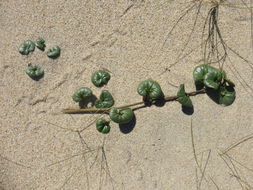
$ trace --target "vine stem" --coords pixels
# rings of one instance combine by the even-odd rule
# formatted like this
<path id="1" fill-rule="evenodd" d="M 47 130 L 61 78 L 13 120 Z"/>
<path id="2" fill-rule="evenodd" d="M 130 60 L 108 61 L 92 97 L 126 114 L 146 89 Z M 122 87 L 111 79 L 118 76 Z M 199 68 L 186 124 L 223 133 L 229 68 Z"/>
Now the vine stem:
<path id="1" fill-rule="evenodd" d="M 108 112 L 111 108 L 84 108 L 82 109 L 66 109 L 62 110 L 62 112 L 68 114 L 85 113 L 95 113 L 104 112 L 104 113 Z M 125 106 L 115 107 L 119 109 L 129 108 L 140 105 L 145 105 L 145 102 L 143 101 L 139 102 L 137 102 L 132 104 L 124 105 Z M 187 93 L 185 93 L 189 96 L 194 96 L 199 94 L 206 93 L 206 89 L 202 88 L 204 89 L 194 91 Z M 169 101 L 173 101 L 177 100 L 177 96 L 176 95 L 174 96 L 168 96 L 164 98 L 165 103 L 166 102 Z M 157 100 L 153 100 L 151 103 L 151 105 L 158 101 Z"/>

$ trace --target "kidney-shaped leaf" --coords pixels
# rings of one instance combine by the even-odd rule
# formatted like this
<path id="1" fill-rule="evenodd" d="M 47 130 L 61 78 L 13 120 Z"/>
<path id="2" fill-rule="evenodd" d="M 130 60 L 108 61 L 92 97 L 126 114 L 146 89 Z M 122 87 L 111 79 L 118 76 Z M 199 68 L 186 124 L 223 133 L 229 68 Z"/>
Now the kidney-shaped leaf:
<path id="1" fill-rule="evenodd" d="M 219 96 L 219 104 L 221 104 L 225 106 L 227 106 L 231 105 L 234 101 L 236 97 L 236 93 L 233 87 L 231 86 L 221 86 L 218 92 Z"/>
<path id="2" fill-rule="evenodd" d="M 39 37 L 40 38 L 36 39 L 35 43 L 36 47 L 43 51 L 45 50 L 46 45 L 45 44 L 45 40 L 43 38 Z"/>
<path id="3" fill-rule="evenodd" d="M 207 72 L 209 73 L 205 74 L 204 79 L 204 85 L 209 88 L 212 88 L 216 90 L 219 88 L 221 80 L 222 80 L 222 73 L 220 72 Z"/>
<path id="4" fill-rule="evenodd" d="M 60 56 L 61 50 L 59 46 L 56 45 L 54 46 L 47 51 L 47 56 L 51 58 L 56 58 Z"/>
<path id="5" fill-rule="evenodd" d="M 109 124 L 111 122 L 109 121 L 108 121 L 103 118 L 99 118 L 98 120 L 97 118 L 96 125 L 96 129 L 101 133 L 106 134 L 110 132 L 110 128 L 111 128 Z"/>
<path id="6" fill-rule="evenodd" d="M 149 79 L 149 80 L 142 81 L 139 85 L 137 89 L 137 92 L 142 96 L 148 99 L 154 100 L 158 99 L 162 99 L 164 96 L 163 92 L 158 82 L 157 82 L 153 80 Z"/>
<path id="7" fill-rule="evenodd" d="M 109 91 L 105 90 L 104 89 L 100 95 L 99 99 L 95 101 L 95 107 L 98 108 L 109 108 L 113 106 L 114 105 L 114 101 L 113 97 Z"/>
<path id="8" fill-rule="evenodd" d="M 29 65 L 25 72 L 26 72 L 27 75 L 31 78 L 35 80 L 38 79 L 42 78 L 44 74 L 44 70 L 38 66 L 34 65 Z"/>
<path id="9" fill-rule="evenodd" d="M 35 49 L 35 43 L 33 41 L 27 40 L 29 41 L 26 41 L 20 45 L 19 50 L 19 52 L 23 55 L 28 55 L 29 53 L 34 51 Z"/>
<path id="10" fill-rule="evenodd" d="M 130 122 L 133 118 L 134 117 L 134 113 L 132 109 L 129 108 L 123 109 L 112 108 L 109 113 L 109 115 L 112 121 L 115 121 L 113 122 L 121 124 Z"/>
<path id="11" fill-rule="evenodd" d="M 86 99 L 87 98 L 88 98 L 92 96 L 92 92 L 89 88 L 83 87 L 81 88 L 80 88 L 73 94 L 72 99 L 76 102 L 80 102 Z"/>
<path id="12" fill-rule="evenodd" d="M 197 66 L 194 70 L 193 74 L 195 83 L 197 85 L 205 86 L 209 88 L 218 89 L 220 85 L 220 83 L 225 76 L 225 72 L 223 72 L 220 70 L 216 68 L 206 64 L 202 64 L 204 65 Z"/>
<path id="13" fill-rule="evenodd" d="M 100 70 L 92 74 L 91 80 L 93 84 L 97 87 L 101 87 L 106 84 L 107 84 L 110 79 L 110 74 L 107 72 L 103 70 Z"/>

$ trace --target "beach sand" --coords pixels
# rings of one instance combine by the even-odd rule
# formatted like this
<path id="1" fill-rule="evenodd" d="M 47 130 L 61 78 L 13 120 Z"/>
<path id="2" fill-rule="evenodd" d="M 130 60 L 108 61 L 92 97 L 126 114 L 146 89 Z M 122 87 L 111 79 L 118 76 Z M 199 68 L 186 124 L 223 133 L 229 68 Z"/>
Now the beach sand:
<path id="1" fill-rule="evenodd" d="M 59 189 L 70 190 L 103 189 L 129 190 L 155 190 L 175 189 L 188 190 L 199 189 L 212 190 L 219 189 L 224 190 L 253 188 L 252 140 L 250 135 L 253 133 L 252 64 L 244 61 L 229 49 L 224 68 L 228 76 L 235 82 L 237 96 L 235 101 L 231 106 L 225 107 L 218 105 L 205 94 L 192 97 L 195 112 L 188 115 L 182 112 L 181 105 L 177 102 L 169 102 L 162 106 L 153 106 L 135 110 L 136 122 L 133 128 L 129 130 L 112 122 L 110 135 L 99 134 L 94 124 L 87 128 L 90 123 L 95 121 L 99 114 L 82 114 L 68 115 L 61 112 L 64 108 L 78 108 L 78 104 L 70 98 L 78 87 L 89 87 L 97 97 L 103 89 L 109 90 L 115 99 L 115 106 L 124 105 L 142 100 L 136 90 L 140 81 L 151 78 L 159 82 L 166 95 L 176 95 L 179 85 L 184 83 L 187 92 L 195 90 L 192 73 L 195 67 L 203 63 L 203 51 L 201 47 L 203 26 L 211 4 L 202 3 L 194 31 L 192 31 L 198 10 L 198 2 L 177 25 L 169 36 L 168 33 L 179 18 L 193 3 L 181 1 L 121 0 L 116 1 L 110 0 L 103 1 L 95 0 L 35 0 L 31 1 L 19 0 L 2 0 L 0 4 L 0 128 L 0 190 L 55 190 Z M 251 38 L 250 10 L 220 5 L 219 14 L 219 24 L 223 39 L 228 45 L 246 59 L 253 62 Z M 49 59 L 44 51 L 36 50 L 27 56 L 22 56 L 18 51 L 19 45 L 27 40 L 34 40 L 38 37 L 43 37 L 46 41 L 46 50 L 55 45 L 59 45 L 62 50 L 59 59 Z M 91 74 L 99 69 L 106 69 L 111 73 L 111 79 L 105 87 L 97 88 L 91 82 Z M 24 72 L 28 64 L 40 65 L 45 71 L 44 77 L 38 81 L 31 80 Z M 232 2 L 240 4 L 240 0 Z M 240 143 L 229 149 L 235 143 Z M 221 154 L 226 150 L 226 154 Z"/>

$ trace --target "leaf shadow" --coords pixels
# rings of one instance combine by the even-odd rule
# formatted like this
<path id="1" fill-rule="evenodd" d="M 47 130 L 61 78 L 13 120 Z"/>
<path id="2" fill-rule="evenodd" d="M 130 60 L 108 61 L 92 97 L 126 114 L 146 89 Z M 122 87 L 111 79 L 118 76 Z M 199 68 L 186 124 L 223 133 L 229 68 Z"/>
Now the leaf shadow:
<path id="1" fill-rule="evenodd" d="M 219 95 L 217 90 L 211 89 L 207 89 L 207 94 L 211 100 L 212 99 L 216 104 L 219 104 Z"/>
<path id="2" fill-rule="evenodd" d="M 182 112 L 187 115 L 192 115 L 194 112 L 194 107 L 190 107 L 182 106 Z"/>
<path id="3" fill-rule="evenodd" d="M 95 103 L 95 102 L 97 99 L 98 98 L 94 95 L 92 95 L 92 96 L 84 100 L 79 102 L 79 106 L 82 110 L 82 108 L 87 108 L 88 104 L 91 103 L 91 107 L 93 107 Z"/>
<path id="4" fill-rule="evenodd" d="M 127 134 L 131 132 L 134 128 L 136 125 L 136 118 L 135 114 L 133 118 L 130 122 L 123 124 L 119 124 L 120 131 L 125 134 Z"/>

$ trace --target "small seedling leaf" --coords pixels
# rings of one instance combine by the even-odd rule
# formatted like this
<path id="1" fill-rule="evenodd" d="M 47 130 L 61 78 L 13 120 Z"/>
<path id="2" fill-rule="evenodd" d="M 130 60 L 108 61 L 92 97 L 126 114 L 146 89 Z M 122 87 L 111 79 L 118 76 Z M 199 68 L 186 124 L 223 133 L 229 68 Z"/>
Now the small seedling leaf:
<path id="1" fill-rule="evenodd" d="M 109 73 L 104 70 L 100 70 L 98 71 L 93 73 L 91 79 L 92 83 L 97 87 L 101 87 L 108 83 L 108 81 L 109 81 L 111 77 Z"/>

